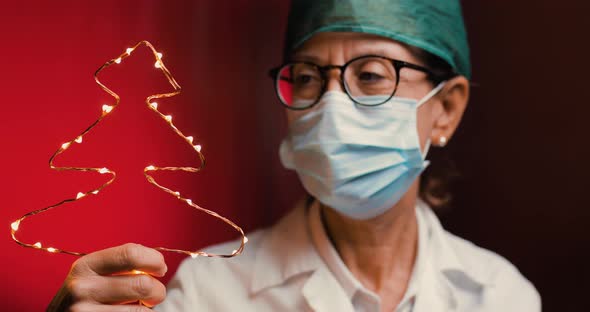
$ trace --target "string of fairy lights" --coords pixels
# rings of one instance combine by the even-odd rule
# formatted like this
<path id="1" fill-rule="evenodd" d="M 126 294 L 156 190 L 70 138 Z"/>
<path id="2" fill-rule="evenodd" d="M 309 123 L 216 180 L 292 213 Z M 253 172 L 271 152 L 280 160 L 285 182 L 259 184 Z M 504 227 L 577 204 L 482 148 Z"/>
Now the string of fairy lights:
<path id="1" fill-rule="evenodd" d="M 94 172 L 112 176 L 107 182 L 92 190 L 78 192 L 74 197 L 63 200 L 53 205 L 27 213 L 18 219 L 11 223 L 11 236 L 16 243 L 24 247 L 42 250 L 52 253 L 58 253 L 82 256 L 87 253 L 62 249 L 52 246 L 44 246 L 41 242 L 29 243 L 21 241 L 16 235 L 26 219 L 66 204 L 78 201 L 90 196 L 96 195 L 115 180 L 116 172 L 106 167 L 98 168 L 64 167 L 58 167 L 53 164 L 56 157 L 76 144 L 82 144 L 84 136 L 89 132 L 101 121 L 113 112 L 120 103 L 120 97 L 114 92 L 101 83 L 98 77 L 101 71 L 114 64 L 121 64 L 124 59 L 130 56 L 139 47 L 143 45 L 150 49 L 155 58 L 155 68 L 162 71 L 173 88 L 173 92 L 151 95 L 146 98 L 147 107 L 158 115 L 171 127 L 173 131 L 195 150 L 200 160 L 200 167 L 159 167 L 151 164 L 143 169 L 146 180 L 161 190 L 199 211 L 203 212 L 221 220 L 239 232 L 241 236 L 241 243 L 239 247 L 228 254 L 219 254 L 196 250 L 187 250 L 163 247 L 153 247 L 157 250 L 184 254 L 195 258 L 199 256 L 228 258 L 241 254 L 248 240 L 242 229 L 230 220 L 213 211 L 200 207 L 190 199 L 182 196 L 179 192 L 168 188 L 158 183 L 151 174 L 157 171 L 172 171 L 199 172 L 205 164 L 205 159 L 201 151 L 201 145 L 195 144 L 193 136 L 186 136 L 173 124 L 171 115 L 165 115 L 158 110 L 158 104 L 155 100 L 176 96 L 181 92 L 181 88 L 166 67 L 162 59 L 163 55 L 156 50 L 149 42 L 144 40 L 129 48 L 119 56 L 104 63 L 94 74 L 94 78 L 99 87 L 114 98 L 115 104 L 103 104 L 99 118 L 80 134 L 71 140 L 62 144 L 52 156 L 49 161 L 50 168 L 59 171 L 73 171 Z"/>

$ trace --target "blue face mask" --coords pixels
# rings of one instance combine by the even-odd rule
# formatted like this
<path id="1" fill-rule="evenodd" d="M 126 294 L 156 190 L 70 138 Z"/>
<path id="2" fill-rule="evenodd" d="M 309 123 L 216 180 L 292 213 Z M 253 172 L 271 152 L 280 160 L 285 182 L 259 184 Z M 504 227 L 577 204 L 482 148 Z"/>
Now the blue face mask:
<path id="1" fill-rule="evenodd" d="M 313 109 L 293 122 L 290 126 L 288 135 L 280 145 L 280 158 L 284 167 L 296 171 L 305 189 L 322 203 L 349 217 L 356 219 L 367 219 L 380 215 L 396 204 L 428 164 L 424 159 L 429 145 L 429 140 L 422 154 L 417 128 L 417 108 L 431 98 L 444 86 L 444 81 L 420 100 L 397 97 L 393 97 L 386 103 L 372 107 L 357 105 L 344 93 L 336 91 L 327 91 Z"/>

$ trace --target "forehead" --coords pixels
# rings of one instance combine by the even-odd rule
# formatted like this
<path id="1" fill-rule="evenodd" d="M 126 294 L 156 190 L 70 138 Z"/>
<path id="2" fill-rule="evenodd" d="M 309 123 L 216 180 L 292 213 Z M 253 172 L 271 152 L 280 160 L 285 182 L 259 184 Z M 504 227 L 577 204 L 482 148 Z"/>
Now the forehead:
<path id="1" fill-rule="evenodd" d="M 370 34 L 350 32 L 321 32 L 311 37 L 292 53 L 291 59 L 299 61 L 309 61 L 319 65 L 343 63 L 353 58 L 364 55 L 378 55 L 414 63 L 420 63 L 418 59 L 405 44 L 393 40 L 388 38 Z"/>

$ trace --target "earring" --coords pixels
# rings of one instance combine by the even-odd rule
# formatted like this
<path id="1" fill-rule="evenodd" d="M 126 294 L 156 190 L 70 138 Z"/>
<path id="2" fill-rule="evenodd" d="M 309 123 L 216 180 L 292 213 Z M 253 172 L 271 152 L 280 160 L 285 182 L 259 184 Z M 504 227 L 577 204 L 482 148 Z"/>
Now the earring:
<path id="1" fill-rule="evenodd" d="M 447 140 L 446 136 L 441 136 L 440 138 L 439 136 L 438 142 L 438 146 L 440 147 L 444 147 L 446 145 L 447 141 Z"/>

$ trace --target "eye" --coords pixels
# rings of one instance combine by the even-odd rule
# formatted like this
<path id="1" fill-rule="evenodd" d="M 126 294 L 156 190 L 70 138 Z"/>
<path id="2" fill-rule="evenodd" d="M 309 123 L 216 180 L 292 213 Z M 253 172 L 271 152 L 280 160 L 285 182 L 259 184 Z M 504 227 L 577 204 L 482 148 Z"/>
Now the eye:
<path id="1" fill-rule="evenodd" d="M 321 78 L 318 73 L 312 69 L 304 68 L 305 69 L 298 70 L 293 73 L 293 84 L 297 87 L 302 87 L 313 86 L 317 84 L 321 84 Z"/>
<path id="2" fill-rule="evenodd" d="M 295 84 L 299 84 L 300 85 L 305 84 L 311 82 L 313 78 L 311 75 L 300 74 L 296 76 L 295 75 L 294 82 Z"/>
<path id="3" fill-rule="evenodd" d="M 351 78 L 353 78 L 357 84 L 368 85 L 366 86 L 376 85 L 390 81 L 394 79 L 395 71 L 391 63 L 384 59 L 378 58 L 368 57 L 366 58 L 361 58 L 350 64 Z"/>
<path id="4" fill-rule="evenodd" d="M 384 77 L 376 73 L 370 72 L 365 72 L 367 71 L 359 73 L 358 77 L 359 81 L 364 82 L 377 82 L 382 79 L 384 78 Z"/>

